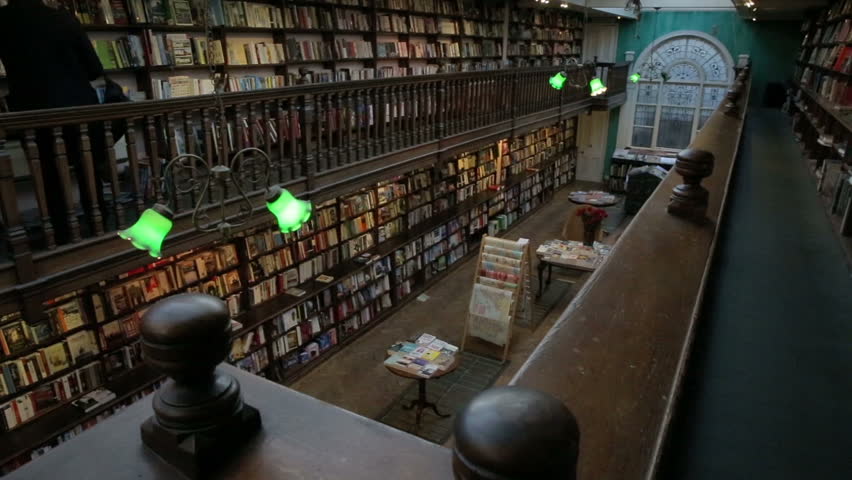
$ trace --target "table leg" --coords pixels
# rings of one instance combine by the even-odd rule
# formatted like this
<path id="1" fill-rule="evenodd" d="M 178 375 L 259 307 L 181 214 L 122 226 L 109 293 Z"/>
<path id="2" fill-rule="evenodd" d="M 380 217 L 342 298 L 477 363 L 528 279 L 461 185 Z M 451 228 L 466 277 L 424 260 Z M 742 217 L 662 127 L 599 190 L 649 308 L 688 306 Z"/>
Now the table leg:
<path id="1" fill-rule="evenodd" d="M 416 408 L 416 418 L 415 425 L 419 427 L 421 423 L 423 410 L 428 408 L 432 410 L 436 415 L 442 418 L 446 418 L 451 416 L 451 414 L 443 414 L 438 411 L 437 405 L 427 400 L 426 391 L 426 379 L 418 379 L 418 397 L 402 408 L 406 410 L 411 410 L 412 408 Z"/>
<path id="2" fill-rule="evenodd" d="M 553 266 L 552 264 L 548 264 L 548 276 L 546 284 L 549 288 L 550 283 L 551 285 L 552 275 Z"/>
<path id="3" fill-rule="evenodd" d="M 539 284 L 538 292 L 536 296 L 537 298 L 541 297 L 543 290 L 544 286 L 543 279 L 543 274 L 545 266 L 543 261 L 539 260 L 537 268 L 538 272 L 538 276 Z"/>

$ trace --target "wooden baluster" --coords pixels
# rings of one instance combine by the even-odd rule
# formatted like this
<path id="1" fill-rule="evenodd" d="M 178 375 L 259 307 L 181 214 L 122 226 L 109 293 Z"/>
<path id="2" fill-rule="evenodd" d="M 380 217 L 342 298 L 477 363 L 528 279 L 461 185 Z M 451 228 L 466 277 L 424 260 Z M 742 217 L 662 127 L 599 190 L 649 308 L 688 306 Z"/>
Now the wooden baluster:
<path id="1" fill-rule="evenodd" d="M 155 120 L 153 114 L 146 116 L 146 131 L 148 146 L 150 177 L 153 184 L 153 189 L 155 202 L 163 203 L 161 175 L 161 165 L 159 149 L 159 144 L 156 131 Z"/>
<path id="2" fill-rule="evenodd" d="M 196 139 L 193 126 L 193 111 L 188 110 L 181 112 L 184 134 L 184 142 L 186 153 L 196 155 L 198 151 L 196 144 Z M 195 158 L 190 158 L 189 161 L 191 168 L 189 173 L 194 180 L 196 175 L 197 162 Z M 190 203 L 190 208 L 194 208 L 194 206 L 198 200 L 197 196 L 198 192 L 194 189 L 189 193 Z"/>
<path id="3" fill-rule="evenodd" d="M 126 227 L 124 208 L 119 200 L 121 195 L 121 186 L 119 182 L 116 155 L 114 147 L 114 139 L 112 131 L 112 121 L 104 121 L 104 140 L 105 156 L 111 187 L 112 203 L 113 213 L 116 218 L 116 225 L 117 229 L 122 229 Z"/>
<path id="4" fill-rule="evenodd" d="M 38 147 L 35 140 L 35 130 L 28 128 L 25 132 L 24 149 L 27 158 L 32 179 L 36 198 L 41 218 L 42 229 L 45 237 L 45 244 L 48 249 L 52 249 L 56 247 L 54 232 L 47 201 L 40 157 Z M 5 152 L 0 150 L 0 156 Z"/>
<path id="5" fill-rule="evenodd" d="M 384 153 L 390 151 L 390 135 L 392 127 L 389 116 L 389 96 L 387 91 L 388 87 L 381 87 L 381 94 L 377 92 L 376 97 L 379 115 L 378 116 L 378 124 L 379 128 L 377 132 L 380 147 L 379 152 Z"/>
<path id="6" fill-rule="evenodd" d="M 408 140 L 407 144 L 410 146 L 418 143 L 417 133 L 417 98 L 416 98 L 419 85 L 409 85 L 406 87 L 406 91 L 407 103 L 406 101 Z"/>
<path id="7" fill-rule="evenodd" d="M 446 127 L 445 135 L 450 136 L 456 133 L 455 126 L 455 106 L 456 108 L 455 82 L 451 80 L 447 80 L 445 88 L 445 99 L 443 109 L 444 107 Z"/>
<path id="8" fill-rule="evenodd" d="M 347 151 L 346 158 L 346 163 L 354 163 L 357 159 L 357 146 L 353 137 L 353 129 L 357 129 L 355 122 L 356 121 L 353 101 L 353 96 L 351 91 L 347 90 L 345 96 L 345 126 L 346 138 L 345 142 Z"/>
<path id="9" fill-rule="evenodd" d="M 312 190 L 314 187 L 313 183 L 317 165 L 313 140 L 313 128 L 315 128 L 314 117 L 316 113 L 314 109 L 314 97 L 311 95 L 304 95 L 302 102 L 302 111 L 300 115 L 303 127 L 301 132 L 304 157 L 303 171 L 307 179 L 307 184 L 308 190 Z"/>
<path id="10" fill-rule="evenodd" d="M 164 115 L 164 120 L 166 124 L 166 141 L 168 148 L 168 155 L 167 162 L 178 156 L 177 139 L 176 141 L 175 130 L 174 114 L 169 112 Z M 179 180 L 173 177 L 166 180 L 172 182 L 166 185 L 171 202 L 175 207 L 175 213 L 182 210 L 177 193 L 176 184 Z M 192 209 L 192 204 L 187 202 L 186 208 Z M 165 176 L 169 172 L 164 172 Z"/>
<path id="11" fill-rule="evenodd" d="M 333 94 L 330 93 L 325 95 L 325 109 L 326 137 L 327 153 L 326 153 L 328 168 L 336 168 L 338 165 L 338 145 L 335 145 L 335 141 L 336 127 L 335 122 L 336 112 L 332 98 Z"/>
<path id="12" fill-rule="evenodd" d="M 429 82 L 428 99 L 428 124 L 429 130 L 428 141 L 437 140 L 442 136 L 439 117 L 439 89 L 443 84 L 443 82 Z"/>
<path id="13" fill-rule="evenodd" d="M 479 83 L 477 77 L 472 77 L 467 83 L 469 93 L 467 103 L 467 130 L 470 130 L 476 127 L 479 113 L 481 106 L 479 103 Z"/>
<path id="14" fill-rule="evenodd" d="M 314 104 L 315 112 L 314 116 L 315 124 L 316 149 L 315 153 L 317 169 L 314 171 L 321 172 L 329 169 L 328 160 L 328 146 L 324 144 L 323 137 L 325 125 L 326 113 L 324 108 L 323 95 L 314 95 Z"/>
<path id="15" fill-rule="evenodd" d="M 102 194 L 102 187 L 94 167 L 91 149 L 91 143 L 88 131 L 88 125 L 82 122 L 79 127 L 82 172 L 76 172 L 78 182 L 82 186 L 85 181 L 85 187 L 81 189 L 81 196 L 84 195 L 88 197 L 90 210 L 84 213 L 88 218 L 94 233 L 97 236 L 103 235 L 104 231 L 103 222 L 103 218 L 98 199 Z M 81 173 L 84 178 L 79 178 Z M 81 201 L 85 205 L 82 198 Z"/>
<path id="16" fill-rule="evenodd" d="M 426 85 L 422 83 L 417 83 L 414 88 L 414 109 L 413 113 L 414 119 L 414 126 L 415 144 L 420 144 L 424 143 L 424 127 L 426 118 L 425 113 L 425 91 Z"/>
<path id="17" fill-rule="evenodd" d="M 390 90 L 390 117 L 392 126 L 391 151 L 395 151 L 401 148 L 403 135 L 402 128 L 402 121 L 401 95 L 399 86 L 392 86 Z"/>
<path id="18" fill-rule="evenodd" d="M 436 122 L 434 122 L 436 129 L 435 139 L 441 139 L 448 135 L 447 128 L 447 114 L 448 92 L 447 81 L 441 81 L 436 87 L 435 95 L 433 99 L 435 103 Z"/>
<path id="19" fill-rule="evenodd" d="M 54 159 L 62 187 L 64 198 L 65 208 L 71 242 L 75 243 L 81 240 L 80 228 L 76 212 L 76 207 L 74 201 L 74 196 L 73 187 L 65 146 L 62 127 L 54 127 L 53 131 L 54 143 Z"/>
<path id="20" fill-rule="evenodd" d="M 283 105 L 284 100 L 278 100 L 274 103 L 276 111 L 276 132 L 278 140 L 277 143 L 277 150 L 279 169 L 279 182 L 285 182 L 292 179 L 292 165 L 293 157 L 288 154 L 289 152 L 285 147 L 291 143 L 284 140 L 289 136 L 289 130 L 286 125 L 287 121 L 287 117 Z"/>
<path id="21" fill-rule="evenodd" d="M 301 153 L 300 146 L 301 138 L 304 134 L 301 127 L 303 120 L 297 105 L 297 97 L 288 99 L 288 110 L 287 117 L 289 145 L 292 178 L 300 178 L 305 174 L 302 168 Z"/>
<path id="22" fill-rule="evenodd" d="M 135 124 L 136 118 L 127 118 L 126 140 L 127 150 L 130 173 L 131 186 L 135 200 L 135 210 L 137 215 L 141 215 L 145 208 L 144 195 L 140 181 L 140 175 L 138 155 L 136 143 L 136 135 Z"/>
<path id="23" fill-rule="evenodd" d="M 272 162 L 273 170 L 270 174 L 271 183 L 281 183 L 284 181 L 283 174 L 283 169 L 282 165 L 283 157 L 279 156 L 276 157 L 276 150 L 274 144 L 274 139 L 278 131 L 273 131 L 271 117 L 269 102 L 262 102 L 262 128 L 260 133 L 264 145 L 263 149 Z M 278 175 L 273 175 L 274 172 Z"/>
<path id="24" fill-rule="evenodd" d="M 5 235 L 9 250 L 15 263 L 18 283 L 25 283 L 34 280 L 36 274 L 28 243 L 27 237 L 20 214 L 11 155 L 6 151 L 6 132 L 0 128 L 0 212 L 3 220 Z M 76 236 L 72 235 L 74 241 L 80 241 L 79 227 L 71 230 L 76 232 Z M 61 128 L 57 126 L 56 130 L 61 132 Z M 67 185 L 70 190 L 70 179 Z M 73 224 L 76 225 L 76 217 Z"/>
<path id="25" fill-rule="evenodd" d="M 336 145 L 334 162 L 336 166 L 341 166 L 347 163 L 347 147 L 344 143 L 344 132 L 346 128 L 345 119 L 346 114 L 341 92 L 334 93 L 334 129 L 335 137 L 334 142 Z"/>
<path id="26" fill-rule="evenodd" d="M 364 144 L 365 140 L 364 123 L 364 110 L 365 108 L 364 103 L 363 90 L 358 89 L 356 92 L 354 117 L 356 125 L 356 161 L 359 161 L 365 158 L 366 154 Z"/>
<path id="27" fill-rule="evenodd" d="M 205 142 L 205 153 L 204 157 L 208 165 L 212 167 L 215 163 L 218 153 L 221 149 L 220 143 L 222 139 L 214 143 L 214 139 L 217 134 L 215 130 L 216 126 L 210 115 L 210 109 L 206 108 L 202 110 L 202 119 Z M 213 198 L 211 189 L 207 189 L 207 199 L 198 199 L 211 203 Z M 199 191 L 203 185 L 197 185 L 194 190 Z"/>
<path id="28" fill-rule="evenodd" d="M 380 140 L 378 133 L 384 109 L 383 110 L 379 88 L 368 89 L 366 99 L 365 121 L 367 122 L 367 150 L 365 158 L 369 158 L 377 155 L 382 150 L 379 144 Z"/>

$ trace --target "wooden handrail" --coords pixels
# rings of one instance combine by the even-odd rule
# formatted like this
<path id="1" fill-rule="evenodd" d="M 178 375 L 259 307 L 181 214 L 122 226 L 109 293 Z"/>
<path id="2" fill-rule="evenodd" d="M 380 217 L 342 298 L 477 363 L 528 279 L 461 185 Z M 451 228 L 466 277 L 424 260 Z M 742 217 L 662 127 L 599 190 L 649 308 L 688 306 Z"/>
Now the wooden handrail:
<path id="1" fill-rule="evenodd" d="M 694 153 L 680 153 L 677 166 L 656 189 L 619 239 L 607 261 L 591 277 L 509 384 L 540 390 L 558 398 L 574 413 L 580 425 L 579 480 L 649 480 L 654 478 L 682 382 L 725 209 L 729 185 L 744 126 L 744 111 L 748 102 L 748 69 L 738 76 L 736 108 L 722 102 L 690 146 Z M 683 182 L 678 171 L 701 178 L 708 172 L 698 157 L 716 158 L 711 174 L 699 183 L 708 192 L 706 204 L 694 211 L 699 215 L 676 216 L 667 212 L 674 188 Z"/>

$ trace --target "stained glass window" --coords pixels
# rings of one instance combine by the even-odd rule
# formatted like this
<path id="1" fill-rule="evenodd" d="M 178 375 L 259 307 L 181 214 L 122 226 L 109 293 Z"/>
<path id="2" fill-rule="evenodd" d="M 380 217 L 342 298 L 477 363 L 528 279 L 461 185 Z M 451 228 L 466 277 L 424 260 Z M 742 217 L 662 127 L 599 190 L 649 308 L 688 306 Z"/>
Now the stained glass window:
<path id="1" fill-rule="evenodd" d="M 696 133 L 700 130 L 723 99 L 729 85 L 732 72 L 730 57 L 712 42 L 696 35 L 677 35 L 651 46 L 641 57 L 637 68 L 642 77 L 637 89 L 632 134 L 632 145 L 638 146 L 680 149 L 687 147 Z"/>

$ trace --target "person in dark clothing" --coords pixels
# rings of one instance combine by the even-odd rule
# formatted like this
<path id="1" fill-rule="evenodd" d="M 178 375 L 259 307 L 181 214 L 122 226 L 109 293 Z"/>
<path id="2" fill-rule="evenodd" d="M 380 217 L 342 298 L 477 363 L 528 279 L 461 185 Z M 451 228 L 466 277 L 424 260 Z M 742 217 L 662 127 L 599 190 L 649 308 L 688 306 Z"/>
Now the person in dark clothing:
<path id="1" fill-rule="evenodd" d="M 6 69 L 9 91 L 7 103 L 11 111 L 20 111 L 91 105 L 99 103 L 97 94 L 90 82 L 104 75 L 103 68 L 88 37 L 79 22 L 71 13 L 46 6 L 39 0 L 9 0 L 9 5 L 0 8 L 0 58 Z M 48 209 L 58 242 L 63 243 L 68 239 L 68 209 L 65 205 L 64 192 L 54 154 L 55 139 L 50 128 L 36 130 L 36 137 L 41 163 Z M 79 131 L 79 125 L 62 127 L 68 163 L 76 173 L 80 190 L 80 201 L 85 212 L 91 211 L 90 191 L 82 173 Z M 102 123 L 88 125 L 95 176 L 96 197 L 103 214 L 103 191 L 100 171 L 104 169 L 106 159 Z"/>

